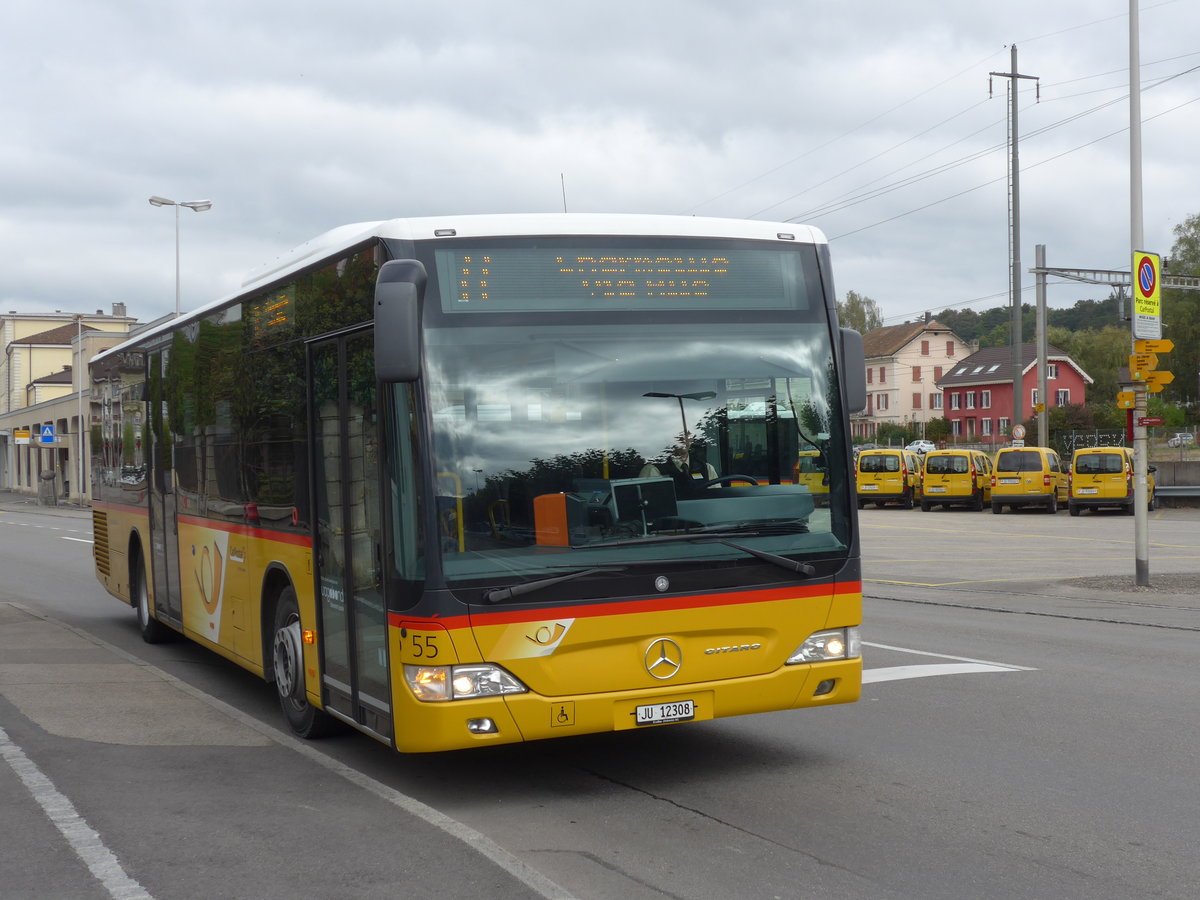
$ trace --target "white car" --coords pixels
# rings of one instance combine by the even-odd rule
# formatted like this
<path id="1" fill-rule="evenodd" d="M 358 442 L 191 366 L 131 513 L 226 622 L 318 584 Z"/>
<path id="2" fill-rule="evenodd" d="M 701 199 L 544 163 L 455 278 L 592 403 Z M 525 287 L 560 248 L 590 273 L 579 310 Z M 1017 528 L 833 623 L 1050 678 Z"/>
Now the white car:
<path id="1" fill-rule="evenodd" d="M 1167 440 L 1167 446 L 1173 448 L 1195 445 L 1195 434 L 1186 432 L 1184 433 L 1177 433 Z"/>
<path id="2" fill-rule="evenodd" d="M 906 450 L 920 454 L 924 454 L 928 452 L 936 449 L 936 443 L 926 440 L 918 440 L 911 443 L 905 447 Z"/>

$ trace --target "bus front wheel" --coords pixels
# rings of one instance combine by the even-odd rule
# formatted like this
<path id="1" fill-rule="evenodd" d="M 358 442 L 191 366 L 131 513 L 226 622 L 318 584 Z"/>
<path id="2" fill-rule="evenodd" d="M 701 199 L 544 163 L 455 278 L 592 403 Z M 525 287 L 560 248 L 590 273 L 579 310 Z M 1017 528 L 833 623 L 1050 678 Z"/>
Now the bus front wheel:
<path id="1" fill-rule="evenodd" d="M 133 587 L 135 599 L 135 606 L 140 633 L 144 642 L 152 644 L 163 643 L 171 639 L 173 635 L 172 631 L 152 617 L 151 612 L 145 564 L 139 560 L 135 572 L 136 583 Z"/>
<path id="2" fill-rule="evenodd" d="M 336 721 L 326 713 L 312 706 L 307 700 L 304 676 L 303 648 L 298 605 L 294 589 L 289 586 L 280 595 L 275 611 L 272 650 L 272 662 L 275 685 L 281 708 L 293 732 L 303 738 L 317 738 L 335 731 Z"/>

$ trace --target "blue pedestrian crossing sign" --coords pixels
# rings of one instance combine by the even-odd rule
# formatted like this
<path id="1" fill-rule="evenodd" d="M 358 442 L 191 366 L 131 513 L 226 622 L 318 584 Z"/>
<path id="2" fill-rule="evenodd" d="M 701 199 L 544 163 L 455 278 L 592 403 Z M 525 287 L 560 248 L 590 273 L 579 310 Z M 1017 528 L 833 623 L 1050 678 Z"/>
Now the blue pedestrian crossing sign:
<path id="1" fill-rule="evenodd" d="M 49 424 L 41 426 L 39 440 L 40 444 L 56 444 L 56 438 L 54 426 Z"/>

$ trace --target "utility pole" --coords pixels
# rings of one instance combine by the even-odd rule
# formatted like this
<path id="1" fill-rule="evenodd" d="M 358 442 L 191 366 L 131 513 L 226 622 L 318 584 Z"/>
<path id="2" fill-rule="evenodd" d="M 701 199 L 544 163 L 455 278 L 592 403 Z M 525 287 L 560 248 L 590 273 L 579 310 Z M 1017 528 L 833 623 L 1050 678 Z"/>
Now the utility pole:
<path id="1" fill-rule="evenodd" d="M 1041 408 L 1037 413 L 1038 439 L 1041 445 L 1048 446 L 1048 351 L 1046 277 L 1045 273 L 1046 259 L 1046 246 L 1038 243 L 1035 247 L 1036 297 L 1036 364 L 1038 368 L 1038 397 Z"/>
<path id="2" fill-rule="evenodd" d="M 1010 136 L 1009 219 L 1010 231 L 1010 267 L 1012 315 L 1012 337 L 1011 360 L 1013 383 L 1013 407 L 1011 427 L 1022 423 L 1022 368 L 1023 354 L 1020 252 L 1020 203 L 1018 135 L 1018 79 L 1027 79 L 1037 81 L 1037 76 L 1018 74 L 1017 48 L 1014 43 L 1010 48 L 1011 54 L 1011 72 L 989 72 L 992 77 L 1004 77 L 1009 79 L 1010 110 L 1009 118 Z M 989 79 L 989 96 L 991 96 L 991 83 Z M 1039 435 L 1039 440 L 1045 443 L 1045 438 Z"/>

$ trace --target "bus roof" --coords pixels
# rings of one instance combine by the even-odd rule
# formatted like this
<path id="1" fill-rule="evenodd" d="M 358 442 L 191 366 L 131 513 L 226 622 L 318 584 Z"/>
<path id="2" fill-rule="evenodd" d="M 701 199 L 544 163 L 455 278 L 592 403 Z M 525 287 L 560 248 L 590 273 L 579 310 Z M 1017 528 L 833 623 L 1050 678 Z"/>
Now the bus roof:
<path id="1" fill-rule="evenodd" d="M 402 218 L 344 225 L 316 236 L 248 274 L 238 291 L 165 321 L 92 358 L 98 360 L 224 306 L 237 297 L 280 280 L 316 262 L 376 238 L 435 241 L 444 238 L 558 235 L 639 235 L 721 238 L 770 241 L 792 241 L 803 244 L 827 244 L 827 239 L 819 229 L 807 225 L 759 220 L 644 214 L 593 213 L 522 213 L 518 214 L 451 215 L 434 217 Z"/>

